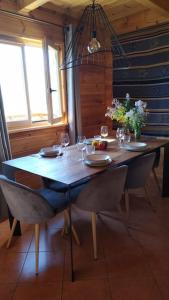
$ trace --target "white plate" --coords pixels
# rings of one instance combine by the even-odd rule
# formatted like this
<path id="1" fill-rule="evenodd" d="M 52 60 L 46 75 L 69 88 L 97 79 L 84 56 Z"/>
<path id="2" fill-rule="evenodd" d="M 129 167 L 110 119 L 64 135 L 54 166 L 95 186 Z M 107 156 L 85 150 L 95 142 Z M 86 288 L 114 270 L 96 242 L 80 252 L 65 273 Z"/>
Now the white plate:
<path id="1" fill-rule="evenodd" d="M 45 152 L 47 153 L 43 152 L 39 152 L 40 155 L 44 157 L 55 157 L 59 155 L 60 155 L 59 151 L 56 151 L 56 150 L 52 152 Z"/>
<path id="2" fill-rule="evenodd" d="M 93 162 L 95 161 L 90 161 L 85 159 L 85 162 L 84 160 L 85 164 L 89 165 L 87 166 L 96 167 L 101 167 L 109 165 L 112 161 L 112 160 L 110 157 L 108 160 L 102 161 L 97 161 Z"/>
<path id="3" fill-rule="evenodd" d="M 104 163 L 110 160 L 111 158 L 109 155 L 105 154 L 91 154 L 86 156 L 86 160 L 91 162 L 98 163 Z"/>
<path id="4" fill-rule="evenodd" d="M 146 143 L 142 142 L 130 142 L 129 146 L 130 145 L 131 147 L 140 148 L 145 147 L 148 145 Z"/>
<path id="5" fill-rule="evenodd" d="M 132 142 L 128 144 L 126 144 L 122 147 L 126 149 L 126 150 L 133 151 L 141 151 L 145 150 L 148 146 L 146 143 L 140 142 Z"/>

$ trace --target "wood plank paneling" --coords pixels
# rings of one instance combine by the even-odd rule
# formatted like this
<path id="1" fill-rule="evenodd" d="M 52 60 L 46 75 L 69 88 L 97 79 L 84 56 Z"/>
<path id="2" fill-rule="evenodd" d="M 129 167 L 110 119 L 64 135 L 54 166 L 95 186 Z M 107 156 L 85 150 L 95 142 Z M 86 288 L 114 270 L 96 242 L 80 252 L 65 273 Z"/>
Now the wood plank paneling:
<path id="1" fill-rule="evenodd" d="M 111 104 L 112 98 L 112 69 L 110 68 L 106 69 L 106 68 L 94 66 L 92 64 L 87 66 L 80 66 L 80 91 L 81 107 L 82 129 L 83 134 L 89 137 L 93 136 L 100 133 L 100 129 L 101 125 L 108 124 L 111 131 L 111 122 L 107 123 L 107 119 L 105 118 L 106 106 Z M 106 60 L 107 65 L 112 65 L 112 55 L 107 53 Z"/>
<path id="2" fill-rule="evenodd" d="M 57 127 L 53 126 L 54 127 L 26 131 L 11 133 L 9 135 L 11 146 L 12 154 L 14 158 L 17 157 L 23 156 L 34 153 L 39 152 L 40 149 L 44 147 L 51 146 L 55 144 L 59 143 L 60 133 L 65 131 L 66 130 L 66 126 L 61 126 Z"/>
<path id="3" fill-rule="evenodd" d="M 32 130 L 14 133 L 10 133 L 9 135 L 12 153 L 13 158 L 24 156 L 35 153 L 39 152 L 39 151 L 42 147 L 46 147 L 51 146 L 60 142 L 60 133 L 63 132 L 67 131 L 67 127 L 68 126 L 64 125 L 63 126 L 55 127 L 54 126 L 49 128 Z M 42 181 L 40 177 L 32 174 L 21 171 L 18 171 L 16 175 L 16 180 L 21 183 L 29 186 L 32 188 L 38 188 L 42 186 Z"/>

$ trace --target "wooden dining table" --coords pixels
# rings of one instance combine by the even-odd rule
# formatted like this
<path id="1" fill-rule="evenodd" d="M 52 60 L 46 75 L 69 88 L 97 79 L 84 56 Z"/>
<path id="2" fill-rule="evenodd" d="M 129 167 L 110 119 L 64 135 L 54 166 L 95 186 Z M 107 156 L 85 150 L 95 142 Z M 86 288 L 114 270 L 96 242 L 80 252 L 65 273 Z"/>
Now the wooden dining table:
<path id="1" fill-rule="evenodd" d="M 3 173 L 9 178 L 14 180 L 16 171 L 21 170 L 47 178 L 56 181 L 63 183 L 69 186 L 89 176 L 93 176 L 103 171 L 106 167 L 90 167 L 80 160 L 81 154 L 77 148 L 75 144 L 71 146 L 67 147 L 67 149 L 63 156 L 53 157 L 42 157 L 39 153 L 17 158 L 3 162 Z M 143 137 L 139 141 L 147 143 L 148 147 L 143 150 L 145 151 L 128 151 L 122 147 L 119 147 L 115 139 L 110 142 L 106 151 L 96 151 L 96 153 L 102 153 L 110 155 L 112 159 L 112 163 L 107 167 L 115 167 L 124 164 L 128 164 L 130 161 L 135 159 L 140 156 L 150 152 L 157 151 L 162 147 L 164 147 L 163 179 L 162 188 L 162 196 L 165 197 L 169 196 L 169 140 L 167 139 L 155 138 L 147 137 Z"/>
<path id="2" fill-rule="evenodd" d="M 38 153 L 27 156 L 14 159 L 3 162 L 3 174 L 7 176 L 10 179 L 15 180 L 15 174 L 17 170 L 22 170 L 46 178 L 66 184 L 69 195 L 71 188 L 73 184 L 87 177 L 91 177 L 103 172 L 105 168 L 116 167 L 121 165 L 128 164 L 133 160 L 142 155 L 156 151 L 156 152 L 160 151 L 160 148 L 164 147 L 163 173 L 162 194 L 163 197 L 169 197 L 169 140 L 165 139 L 148 137 L 142 137 L 140 141 L 147 143 L 147 147 L 142 151 L 129 151 L 119 146 L 115 139 L 108 143 L 108 148 L 104 151 L 97 151 L 97 153 L 108 154 L 112 158 L 112 162 L 108 166 L 104 167 L 93 167 L 86 165 L 84 161 L 81 160 L 81 152 L 79 152 L 76 145 L 68 146 L 63 156 L 51 157 L 43 157 Z M 20 225 L 18 222 L 15 234 L 21 234 L 20 229 Z M 70 233 L 70 238 L 71 256 L 72 258 L 72 238 Z M 73 279 L 73 259 L 71 258 L 72 277 Z M 70 214 L 70 220 L 71 218 L 71 212 Z"/>

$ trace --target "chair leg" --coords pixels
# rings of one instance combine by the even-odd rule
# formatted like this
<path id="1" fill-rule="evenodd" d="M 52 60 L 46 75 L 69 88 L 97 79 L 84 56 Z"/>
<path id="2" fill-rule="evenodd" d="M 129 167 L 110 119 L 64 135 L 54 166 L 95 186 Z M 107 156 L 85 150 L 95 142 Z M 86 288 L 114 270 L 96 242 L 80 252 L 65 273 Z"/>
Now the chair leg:
<path id="1" fill-rule="evenodd" d="M 38 275 L 39 269 L 39 244 L 40 228 L 40 224 L 35 224 L 35 255 L 36 263 L 35 261 L 36 267 L 35 265 L 36 275 Z"/>
<path id="2" fill-rule="evenodd" d="M 151 201 L 149 195 L 148 190 L 146 184 L 144 188 L 145 196 L 145 197 L 147 201 L 153 212 L 156 212 L 156 210 Z"/>
<path id="3" fill-rule="evenodd" d="M 129 216 L 130 207 L 129 206 L 129 196 L 127 188 L 125 191 L 125 206 L 127 217 Z"/>
<path id="4" fill-rule="evenodd" d="M 80 241 L 77 233 L 75 229 L 74 225 L 72 225 L 71 228 L 73 236 L 78 246 L 79 244 L 80 246 Z"/>
<path id="5" fill-rule="evenodd" d="M 64 228 L 64 233 L 68 234 L 68 229 L 69 219 L 69 215 L 67 210 L 65 210 L 64 213 L 64 217 L 66 228 L 66 232 L 65 230 Z M 73 236 L 78 246 L 79 244 L 80 246 L 80 241 L 77 233 L 75 229 L 74 225 L 72 225 L 71 228 Z M 64 227 L 65 229 L 65 226 Z"/>
<path id="6" fill-rule="evenodd" d="M 94 259 L 97 259 L 98 258 L 97 253 L 97 244 L 96 229 L 96 213 L 92 212 L 92 228 L 93 242 Z"/>
<path id="7" fill-rule="evenodd" d="M 9 248 L 9 246 L 10 246 L 13 235 L 17 222 L 17 221 L 14 217 L 12 227 L 10 233 L 9 240 L 8 238 L 7 246 L 5 247 Z"/>
<path id="8" fill-rule="evenodd" d="M 48 230 L 48 223 L 46 221 L 44 225 L 45 226 L 45 230 Z"/>
<path id="9" fill-rule="evenodd" d="M 66 210 L 64 210 L 63 214 L 64 212 L 64 228 L 63 232 L 64 234 L 68 234 L 69 232 L 69 228 L 68 230 L 69 224 L 68 226 L 69 222 L 69 218 L 68 211 Z"/>
<path id="10" fill-rule="evenodd" d="M 161 195 L 161 190 L 159 182 L 155 169 L 153 167 L 152 171 L 154 178 L 155 181 L 157 185 L 158 189 Z"/>

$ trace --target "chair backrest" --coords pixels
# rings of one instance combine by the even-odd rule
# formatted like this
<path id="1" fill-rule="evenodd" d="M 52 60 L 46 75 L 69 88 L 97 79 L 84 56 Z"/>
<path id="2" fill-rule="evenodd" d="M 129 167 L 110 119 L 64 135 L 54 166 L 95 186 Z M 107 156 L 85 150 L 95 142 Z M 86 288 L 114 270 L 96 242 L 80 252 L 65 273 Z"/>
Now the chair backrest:
<path id="1" fill-rule="evenodd" d="M 8 179 L 4 176 L 0 174 L 0 187 L 4 196 L 5 199 L 14 218 L 24 223 L 31 224 L 36 224 L 44 222 L 55 215 L 54 211 L 52 208 L 44 198 L 35 191 L 25 186 L 15 182 Z"/>
<path id="2" fill-rule="evenodd" d="M 108 211 L 119 210 L 121 197 L 123 192 L 126 179 L 127 172 L 128 166 L 120 166 L 122 167 L 108 169 L 103 173 L 98 175 L 90 181 L 80 193 L 75 202 L 75 205 L 84 210 L 91 211 L 91 212 Z"/>
<path id="3" fill-rule="evenodd" d="M 126 183 L 126 188 L 129 189 L 139 188 L 144 187 L 146 182 L 150 175 L 154 162 L 156 154 L 154 152 L 152 153 L 139 157 L 131 162 L 128 166 L 128 171 Z"/>

